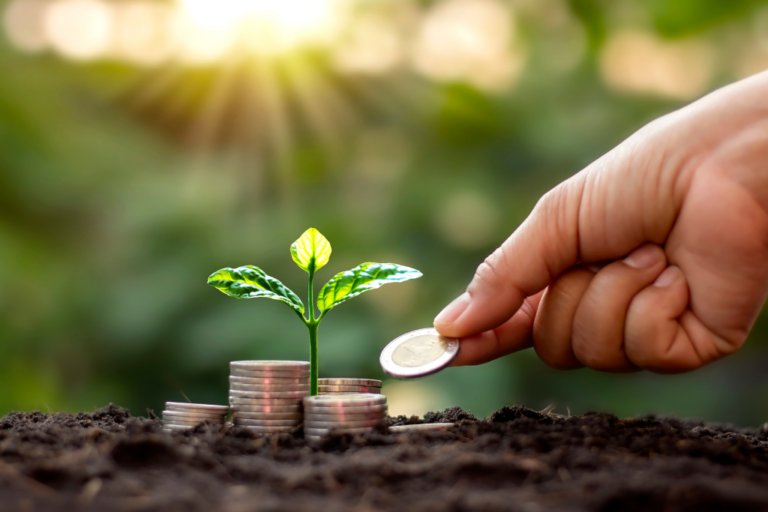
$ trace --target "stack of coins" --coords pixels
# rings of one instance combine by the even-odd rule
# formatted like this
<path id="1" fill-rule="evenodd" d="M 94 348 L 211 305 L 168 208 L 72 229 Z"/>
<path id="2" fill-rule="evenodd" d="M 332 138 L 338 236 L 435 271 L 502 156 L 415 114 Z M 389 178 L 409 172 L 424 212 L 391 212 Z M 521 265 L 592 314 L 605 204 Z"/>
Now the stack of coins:
<path id="1" fill-rule="evenodd" d="M 310 394 L 309 378 L 310 372 L 310 363 L 303 361 L 236 361 L 230 363 L 231 370 L 229 400 L 233 411 L 232 420 L 234 424 L 246 428 L 255 433 L 267 434 L 291 431 L 302 423 L 302 399 Z"/>
<path id="2" fill-rule="evenodd" d="M 382 384 L 381 380 L 350 378 L 320 378 L 318 381 L 318 394 L 322 395 L 339 394 L 362 393 L 381 394 L 381 388 Z"/>
<path id="3" fill-rule="evenodd" d="M 205 421 L 224 425 L 226 417 L 229 411 L 229 407 L 225 406 L 175 402 L 166 402 L 165 410 L 162 411 L 164 430 L 169 431 L 190 429 Z"/>
<path id="4" fill-rule="evenodd" d="M 333 429 L 346 433 L 363 433 L 380 424 L 386 424 L 387 412 L 387 405 L 386 396 L 379 394 L 341 394 L 339 395 L 323 395 L 307 397 L 303 399 L 304 409 L 304 435 L 309 440 L 318 440 Z"/>

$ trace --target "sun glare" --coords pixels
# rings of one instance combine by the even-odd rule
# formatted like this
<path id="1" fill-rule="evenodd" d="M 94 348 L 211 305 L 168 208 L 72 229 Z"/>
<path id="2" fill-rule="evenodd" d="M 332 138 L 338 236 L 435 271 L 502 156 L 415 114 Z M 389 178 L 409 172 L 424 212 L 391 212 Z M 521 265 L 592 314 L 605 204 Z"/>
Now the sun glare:
<path id="1" fill-rule="evenodd" d="M 267 55 L 284 52 L 306 43 L 327 40 L 338 25 L 339 16 L 342 11 L 340 0 L 219 0 L 215 3 L 208 0 L 180 0 L 181 15 L 202 35 L 202 39 L 220 40 L 226 34 L 239 34 L 241 41 L 248 50 Z"/>
<path id="2" fill-rule="evenodd" d="M 246 11 L 250 2 L 247 0 L 218 0 L 214 2 L 209 0 L 181 0 L 180 3 L 183 13 L 193 22 L 200 27 L 208 29 L 231 28 L 235 25 Z"/>

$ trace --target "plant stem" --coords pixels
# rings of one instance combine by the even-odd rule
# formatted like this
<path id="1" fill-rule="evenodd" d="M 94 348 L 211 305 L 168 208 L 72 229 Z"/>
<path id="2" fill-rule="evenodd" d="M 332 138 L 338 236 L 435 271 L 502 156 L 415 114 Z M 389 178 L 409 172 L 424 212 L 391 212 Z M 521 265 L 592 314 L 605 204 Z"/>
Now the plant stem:
<path id="1" fill-rule="evenodd" d="M 314 314 L 313 287 L 314 268 L 310 268 L 309 272 L 308 287 L 308 311 L 309 317 L 308 321 L 311 323 L 315 321 Z"/>
<path id="2" fill-rule="evenodd" d="M 316 396 L 318 393 L 318 361 L 317 338 L 318 323 L 313 321 L 313 322 L 306 324 L 309 331 L 310 343 L 310 392 L 311 396 Z"/>
<path id="3" fill-rule="evenodd" d="M 314 316 L 313 286 L 314 272 L 314 264 L 309 268 L 308 291 L 308 309 L 309 319 L 306 324 L 309 331 L 310 343 L 310 395 L 315 397 L 318 393 L 318 367 L 317 332 L 319 322 L 316 322 Z"/>

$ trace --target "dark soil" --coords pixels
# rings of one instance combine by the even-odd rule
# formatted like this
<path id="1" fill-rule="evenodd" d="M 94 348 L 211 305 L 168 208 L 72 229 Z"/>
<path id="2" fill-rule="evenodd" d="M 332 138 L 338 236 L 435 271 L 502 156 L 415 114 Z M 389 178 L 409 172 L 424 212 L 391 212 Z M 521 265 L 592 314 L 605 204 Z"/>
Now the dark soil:
<path id="1" fill-rule="evenodd" d="M 242 429 L 203 425 L 190 432 L 171 435 L 162 432 L 160 420 L 130 417 L 128 410 L 111 405 L 90 414 L 13 413 L 0 420 L 0 510 L 41 511 L 78 510 L 101 511 L 370 511 L 580 511 L 735 511 L 768 509 L 768 430 L 749 430 L 653 416 L 622 420 L 611 415 L 590 413 L 580 417 L 550 416 L 521 407 L 505 408 L 482 421 L 456 408 L 426 415 L 426 422 L 455 421 L 457 426 L 446 432 L 392 435 L 386 428 L 361 436 L 336 435 L 325 439 L 319 447 L 308 446 L 300 432 L 259 438 Z M 395 425 L 419 420 L 402 417 L 390 420 Z"/>

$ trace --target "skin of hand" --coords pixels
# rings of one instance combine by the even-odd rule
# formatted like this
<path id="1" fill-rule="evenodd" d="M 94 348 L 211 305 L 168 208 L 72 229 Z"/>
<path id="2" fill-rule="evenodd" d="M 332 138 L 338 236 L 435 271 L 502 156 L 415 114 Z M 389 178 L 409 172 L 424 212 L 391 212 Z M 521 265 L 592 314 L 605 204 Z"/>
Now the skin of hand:
<path id="1" fill-rule="evenodd" d="M 643 369 L 664 374 L 690 371 L 737 350 L 745 340 L 768 294 L 768 71 L 719 90 L 675 112 L 651 122 L 594 163 L 547 193 L 517 230 L 479 266 L 468 289 L 435 317 L 434 326 L 444 336 L 461 338 L 461 350 L 453 366 L 479 364 L 531 346 L 545 363 L 557 369 L 591 368 L 612 373 Z"/>

